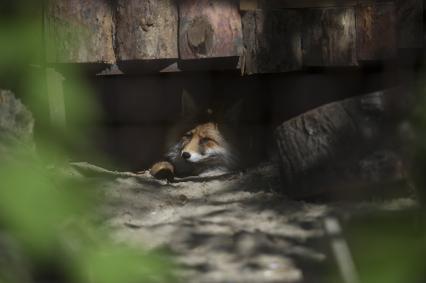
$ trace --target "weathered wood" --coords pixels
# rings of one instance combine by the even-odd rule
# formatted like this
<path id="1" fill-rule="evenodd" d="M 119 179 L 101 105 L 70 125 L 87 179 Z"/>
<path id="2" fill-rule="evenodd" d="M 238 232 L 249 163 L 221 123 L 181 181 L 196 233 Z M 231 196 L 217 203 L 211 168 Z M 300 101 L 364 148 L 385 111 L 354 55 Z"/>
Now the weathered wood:
<path id="1" fill-rule="evenodd" d="M 240 10 L 245 11 L 254 11 L 258 9 L 258 4 L 259 0 L 240 0 Z"/>
<path id="2" fill-rule="evenodd" d="M 384 157 L 376 160 L 369 158 L 370 153 L 378 148 L 383 150 L 383 143 L 388 137 L 385 125 L 389 126 L 387 118 L 394 106 L 390 105 L 393 98 L 391 92 L 378 92 L 361 97 L 352 98 L 322 106 L 290 120 L 282 124 L 276 131 L 276 138 L 281 158 L 284 186 L 289 194 L 296 197 L 304 197 L 317 195 L 337 188 L 343 190 L 347 189 L 348 184 L 353 184 L 359 181 L 365 182 L 380 181 L 380 178 L 369 178 L 369 174 L 374 176 L 387 174 L 401 176 L 399 159 L 391 154 L 386 153 Z M 370 172 L 373 168 L 377 168 L 377 172 Z M 380 163 L 384 158 L 385 162 Z"/>
<path id="3" fill-rule="evenodd" d="M 178 58 L 178 45 L 177 41 L 178 29 L 178 12 L 177 5 L 174 0 L 117 0 L 116 27 L 116 35 L 117 57 L 121 60 L 138 60 L 161 59 L 174 59 Z"/>
<path id="4" fill-rule="evenodd" d="M 114 27 L 112 11 L 108 0 L 52 0 L 47 3 L 46 14 L 47 57 L 48 62 L 59 63 L 115 63 L 115 56 L 113 46 L 113 31 Z"/>
<path id="5" fill-rule="evenodd" d="M 180 20 L 179 40 L 180 58 L 186 59 L 240 56 L 242 52 L 242 33 L 241 18 L 238 7 L 238 2 L 234 0 L 225 0 L 221 1 L 209 0 L 183 0 L 179 2 Z"/>
<path id="6" fill-rule="evenodd" d="M 356 5 L 359 0 L 296 0 L 298 1 L 290 0 L 260 0 L 259 7 L 264 8 L 268 7 L 279 8 L 314 8 L 335 7 L 347 7 Z"/>
<path id="7" fill-rule="evenodd" d="M 293 10 L 272 10 L 248 12 L 243 16 L 243 27 L 245 54 L 244 55 L 244 74 L 281 72 L 297 70 L 302 69 L 302 17 L 301 12 Z"/>
<path id="8" fill-rule="evenodd" d="M 395 7 L 393 3 L 384 3 L 382 4 L 361 4 L 356 7 L 357 52 L 358 60 L 378 60 L 394 58 L 396 55 L 396 30 Z"/>
<path id="9" fill-rule="evenodd" d="M 240 9 L 244 11 L 254 11 L 258 9 L 283 8 L 283 9 L 304 8 L 314 8 L 337 7 L 353 7 L 360 3 L 377 3 L 390 2 L 394 0 L 240 0 Z"/>
<path id="10" fill-rule="evenodd" d="M 355 15 L 354 8 L 326 8 L 322 9 L 308 9 L 304 12 L 303 45 L 304 65 L 309 66 L 344 66 L 357 65 L 356 56 L 355 21 Z"/>
<path id="11" fill-rule="evenodd" d="M 397 23 L 398 37 L 398 48 L 423 48 L 423 0 L 396 0 Z"/>

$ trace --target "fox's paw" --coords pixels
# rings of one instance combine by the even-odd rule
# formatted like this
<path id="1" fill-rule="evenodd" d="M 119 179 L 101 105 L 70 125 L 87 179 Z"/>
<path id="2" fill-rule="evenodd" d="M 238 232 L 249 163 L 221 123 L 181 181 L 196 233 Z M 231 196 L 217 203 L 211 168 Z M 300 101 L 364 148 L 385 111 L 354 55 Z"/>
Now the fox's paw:
<path id="1" fill-rule="evenodd" d="M 152 166 L 150 170 L 150 174 L 157 179 L 161 179 L 162 180 L 166 179 L 168 180 L 172 180 L 174 176 L 174 167 L 171 163 L 167 162 L 158 162 Z"/>

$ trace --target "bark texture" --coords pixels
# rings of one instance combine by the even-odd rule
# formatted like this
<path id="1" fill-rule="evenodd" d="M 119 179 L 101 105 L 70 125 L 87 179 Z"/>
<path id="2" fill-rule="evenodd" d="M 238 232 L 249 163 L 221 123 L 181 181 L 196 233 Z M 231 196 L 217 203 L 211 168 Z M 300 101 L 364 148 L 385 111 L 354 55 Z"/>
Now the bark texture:
<path id="1" fill-rule="evenodd" d="M 355 15 L 354 8 L 326 8 L 322 9 L 310 9 L 304 12 L 303 46 L 304 62 L 305 66 L 346 66 L 357 65 L 356 54 L 356 46 Z"/>
<path id="2" fill-rule="evenodd" d="M 179 2 L 180 20 L 179 40 L 180 58 L 183 59 L 226 57 L 241 56 L 243 44 L 242 36 L 241 15 L 240 17 L 238 2 L 234 0 L 225 1 L 205 0 L 183 0 Z"/>
<path id="3" fill-rule="evenodd" d="M 281 72 L 298 70 L 302 68 L 302 15 L 300 11 L 292 10 L 257 10 L 259 11 L 247 12 L 242 19 L 243 27 L 245 54 L 244 53 L 245 63 L 244 73 L 248 74 L 263 73 Z"/>
<path id="4" fill-rule="evenodd" d="M 377 60 L 394 58 L 396 55 L 396 26 L 395 7 L 393 3 L 386 3 L 382 4 L 361 4 L 357 6 L 356 11 L 357 48 L 358 60 Z"/>
<path id="5" fill-rule="evenodd" d="M 384 149 L 383 142 L 386 138 L 388 124 L 388 115 L 392 108 L 389 102 L 392 98 L 388 92 L 378 92 L 361 97 L 353 98 L 329 104 L 315 109 L 282 124 L 276 131 L 276 138 L 281 158 L 282 169 L 286 192 L 295 197 L 314 196 L 336 190 L 345 193 L 349 186 L 358 186 L 381 181 L 402 178 L 404 173 L 401 158 L 391 151 Z"/>
<path id="6" fill-rule="evenodd" d="M 423 30 L 423 0 L 396 0 L 397 19 L 398 27 L 397 25 L 398 35 L 398 48 L 422 48 L 424 39 Z"/>
<path id="7" fill-rule="evenodd" d="M 116 60 L 114 50 L 113 36 L 114 26 L 112 9 L 108 0 L 72 0 L 60 1 L 50 0 L 47 5 L 46 16 L 47 54 L 49 62 L 60 63 L 114 63 Z"/>
<path id="8" fill-rule="evenodd" d="M 178 35 L 178 10 L 177 5 L 174 0 L 142 0 L 117 0 L 116 27 L 116 33 L 117 57 L 121 60 L 138 60 L 161 59 L 176 59 L 179 57 L 178 52 L 177 33 Z"/>

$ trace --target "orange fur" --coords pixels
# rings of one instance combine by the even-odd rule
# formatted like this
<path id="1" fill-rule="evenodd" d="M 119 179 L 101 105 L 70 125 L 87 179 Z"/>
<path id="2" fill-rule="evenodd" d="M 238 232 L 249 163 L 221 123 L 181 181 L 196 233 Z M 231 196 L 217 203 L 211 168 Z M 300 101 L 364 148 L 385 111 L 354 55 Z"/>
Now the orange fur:
<path id="1" fill-rule="evenodd" d="M 183 152 L 195 152 L 200 154 L 204 154 L 209 149 L 214 149 L 224 145 L 224 141 L 222 136 L 219 131 L 217 124 L 213 123 L 207 123 L 198 126 L 192 130 L 187 133 L 183 138 Z"/>

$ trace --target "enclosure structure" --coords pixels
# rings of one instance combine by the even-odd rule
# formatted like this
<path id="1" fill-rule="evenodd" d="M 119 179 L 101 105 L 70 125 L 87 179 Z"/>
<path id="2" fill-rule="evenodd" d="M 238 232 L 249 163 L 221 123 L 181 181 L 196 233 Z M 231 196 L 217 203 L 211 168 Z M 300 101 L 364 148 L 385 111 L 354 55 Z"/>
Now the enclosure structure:
<path id="1" fill-rule="evenodd" d="M 58 0 L 34 2 L 16 1 L 5 4 L 13 13 L 0 18 L 0 37 L 5 38 L 0 45 L 0 187 L 0 280 L 20 282 L 116 281 L 173 282 L 170 272 L 179 271 L 183 282 L 225 283 L 330 282 L 329 274 L 350 283 L 386 281 L 390 278 L 421 282 L 424 276 L 425 229 L 418 229 L 426 213 L 421 198 L 413 194 L 415 188 L 425 196 L 426 132 L 425 100 L 415 96 L 424 71 L 423 24 L 423 1 L 289 0 L 232 1 L 228 0 L 116 0 Z M 201 109 L 205 117 L 221 114 L 245 158 L 250 159 L 243 167 L 218 176 L 155 176 L 147 169 L 155 162 L 163 160 L 170 127 L 180 125 L 181 113 L 194 108 Z M 193 125 L 180 134 L 181 141 L 194 138 Z M 178 142 L 174 154 L 183 158 L 182 143 Z M 38 17 L 39 3 L 43 3 L 43 17 Z M 35 47 L 43 41 L 43 53 Z M 169 265 L 171 257 L 180 267 Z M 198 145 L 204 138 L 197 131 Z M 203 140 L 208 144 L 219 140 Z"/>
<path id="2" fill-rule="evenodd" d="M 311 194 L 310 183 L 299 182 L 306 175 L 342 175 L 346 177 L 339 182 L 352 182 L 361 178 L 363 184 L 391 175 L 398 179 L 403 176 L 400 153 L 394 154 L 396 133 L 410 106 L 410 90 L 423 50 L 423 0 L 370 1 L 352 0 L 337 1 L 317 0 L 291 1 L 231 0 L 211 1 L 207 0 L 161 1 L 143 0 L 135 1 L 79 0 L 67 1 L 47 1 L 45 9 L 45 26 L 47 63 L 60 72 L 63 65 L 76 64 L 86 71 L 88 79 L 96 90 L 104 115 L 92 128 L 92 140 L 126 169 L 137 170 L 145 169 L 161 158 L 167 127 L 179 120 L 180 96 L 185 88 L 192 94 L 203 108 L 213 104 L 225 105 L 242 98 L 247 101 L 247 108 L 241 119 L 241 125 L 247 132 L 254 133 L 252 143 L 259 161 L 268 159 L 266 146 L 272 140 L 279 150 L 286 187 L 295 188 L 292 194 L 303 196 Z M 352 168 L 350 173 L 336 173 L 336 168 Z M 366 147 L 361 150 L 353 144 L 354 140 Z M 323 168 L 335 164 L 329 173 L 324 173 Z M 66 107 L 67 88 L 65 79 L 64 86 Z M 328 180 L 319 180 L 328 188 Z M 314 111 L 299 116 L 309 110 Z"/>

